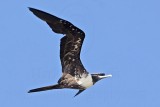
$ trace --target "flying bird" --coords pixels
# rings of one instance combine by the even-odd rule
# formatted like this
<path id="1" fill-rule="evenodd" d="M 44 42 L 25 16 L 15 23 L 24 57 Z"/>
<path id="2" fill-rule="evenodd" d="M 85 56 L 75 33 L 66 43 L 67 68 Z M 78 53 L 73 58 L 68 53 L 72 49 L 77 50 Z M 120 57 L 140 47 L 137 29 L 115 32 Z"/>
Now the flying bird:
<path id="1" fill-rule="evenodd" d="M 98 81 L 104 78 L 111 77 L 113 76 L 111 74 L 107 75 L 104 74 L 106 73 L 100 73 L 90 74 L 84 67 L 81 61 L 80 56 L 81 48 L 83 43 L 84 37 L 85 39 L 85 34 L 82 30 L 78 28 L 68 21 L 65 20 L 40 10 L 32 8 L 29 7 L 29 10 L 35 15 L 39 18 L 44 21 L 49 25 L 53 32 L 64 35 L 65 36 L 61 38 L 60 43 L 60 57 L 62 68 L 62 75 L 58 81 L 57 84 L 43 87 L 29 90 L 28 94 L 29 93 L 43 91 L 55 89 L 62 89 L 67 88 L 72 89 L 76 89 L 80 90 L 74 95 L 76 96 L 88 88 L 93 85 Z"/>

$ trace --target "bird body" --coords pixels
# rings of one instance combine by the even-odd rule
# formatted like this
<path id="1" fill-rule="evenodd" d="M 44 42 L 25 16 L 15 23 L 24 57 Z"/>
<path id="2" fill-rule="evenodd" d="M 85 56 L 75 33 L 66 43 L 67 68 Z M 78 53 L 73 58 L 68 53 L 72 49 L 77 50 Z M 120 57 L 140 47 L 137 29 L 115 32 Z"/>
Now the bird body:
<path id="1" fill-rule="evenodd" d="M 57 33 L 62 34 L 65 36 L 61 38 L 60 47 L 60 57 L 62 68 L 62 77 L 59 79 L 57 84 L 55 85 L 48 86 L 34 89 L 30 90 L 29 93 L 33 92 L 46 91 L 44 90 L 59 89 L 67 88 L 74 89 L 78 89 L 79 91 L 75 96 L 79 94 L 85 90 L 86 89 L 93 85 L 98 81 L 104 78 L 110 77 L 113 75 L 105 75 L 104 73 L 90 74 L 87 71 L 84 67 L 80 59 L 80 54 L 83 41 L 85 37 L 85 33 L 80 29 L 75 26 L 71 23 L 67 21 L 50 14 L 37 9 L 31 8 L 29 8 L 30 11 L 39 18 L 44 21 L 49 25 L 53 32 Z"/>
<path id="2" fill-rule="evenodd" d="M 85 77 L 81 76 L 83 77 L 78 80 L 80 81 L 77 81 L 78 84 L 86 88 L 88 88 L 93 85 L 93 82 L 91 74 L 88 74 L 87 77 Z"/>

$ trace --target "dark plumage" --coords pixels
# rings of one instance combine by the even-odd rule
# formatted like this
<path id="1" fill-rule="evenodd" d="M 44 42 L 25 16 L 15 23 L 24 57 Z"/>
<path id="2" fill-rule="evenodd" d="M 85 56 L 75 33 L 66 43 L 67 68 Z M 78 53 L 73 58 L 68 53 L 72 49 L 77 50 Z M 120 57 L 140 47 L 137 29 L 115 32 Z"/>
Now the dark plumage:
<path id="1" fill-rule="evenodd" d="M 91 86 L 99 80 L 103 78 L 109 77 L 112 75 L 105 75 L 104 73 L 96 74 L 89 74 L 84 67 L 80 59 L 80 54 L 83 41 L 85 37 L 85 33 L 80 29 L 75 26 L 71 23 L 67 21 L 50 14 L 37 9 L 31 8 L 29 8 L 30 11 L 39 18 L 46 22 L 49 25 L 53 32 L 61 34 L 64 34 L 65 36 L 61 38 L 60 49 L 60 57 L 62 68 L 62 77 L 58 80 L 58 84 L 44 87 L 30 90 L 29 93 L 34 92 L 49 90 L 54 89 L 70 88 L 73 89 L 79 89 L 79 91 L 75 96 L 79 94 L 87 88 Z"/>

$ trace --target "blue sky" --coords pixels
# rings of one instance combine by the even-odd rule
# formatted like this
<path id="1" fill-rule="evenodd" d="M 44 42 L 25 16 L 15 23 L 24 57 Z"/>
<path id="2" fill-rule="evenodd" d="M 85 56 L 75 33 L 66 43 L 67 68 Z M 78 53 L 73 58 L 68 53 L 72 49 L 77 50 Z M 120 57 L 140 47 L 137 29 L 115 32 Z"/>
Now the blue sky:
<path id="1" fill-rule="evenodd" d="M 160 106 L 159 98 L 160 94 L 159 92 L 160 88 L 159 82 L 160 68 L 160 11 L 159 0 L 89 0 L 57 0 L 59 1 L 49 0 L 26 0 L 5 0 L 0 3 L 0 73 L 1 71 L 0 80 L 0 106 L 3 107 L 53 107 L 57 106 L 62 107 L 66 106 L 75 107 L 87 106 L 94 107 L 155 107 Z M 27 7 L 32 7 L 43 10 L 69 21 L 80 28 L 86 33 L 86 37 L 83 46 L 81 57 L 83 63 L 87 70 L 92 73 L 99 72 L 103 72 L 107 74 L 112 74 L 113 78 L 104 79 L 75 98 L 73 97 L 78 90 L 70 90 L 66 89 L 62 90 L 55 90 L 37 93 L 28 94 L 27 91 L 30 89 L 48 85 L 55 84 L 61 75 L 61 68 L 59 56 L 59 41 L 62 36 L 52 32 L 48 25 L 36 17 L 29 11 Z"/>

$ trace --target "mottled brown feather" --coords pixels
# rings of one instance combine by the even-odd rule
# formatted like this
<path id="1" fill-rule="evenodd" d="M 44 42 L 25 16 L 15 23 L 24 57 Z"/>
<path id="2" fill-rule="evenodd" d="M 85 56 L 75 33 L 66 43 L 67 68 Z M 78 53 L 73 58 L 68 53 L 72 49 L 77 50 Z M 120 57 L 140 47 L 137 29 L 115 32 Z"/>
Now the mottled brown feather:
<path id="1" fill-rule="evenodd" d="M 72 76 L 79 75 L 79 76 L 83 74 L 84 73 L 88 74 L 88 73 L 85 69 L 81 62 L 80 57 L 81 48 L 85 37 L 85 33 L 80 29 L 75 26 L 71 23 L 67 21 L 50 14 L 37 9 L 29 8 L 33 13 L 34 14 L 38 17 L 43 20 L 51 27 L 52 31 L 55 31 L 53 32 L 62 34 L 66 35 L 62 38 L 61 37 L 60 50 L 60 56 L 62 67 L 62 72 L 66 74 L 67 73 L 71 74 Z"/>

